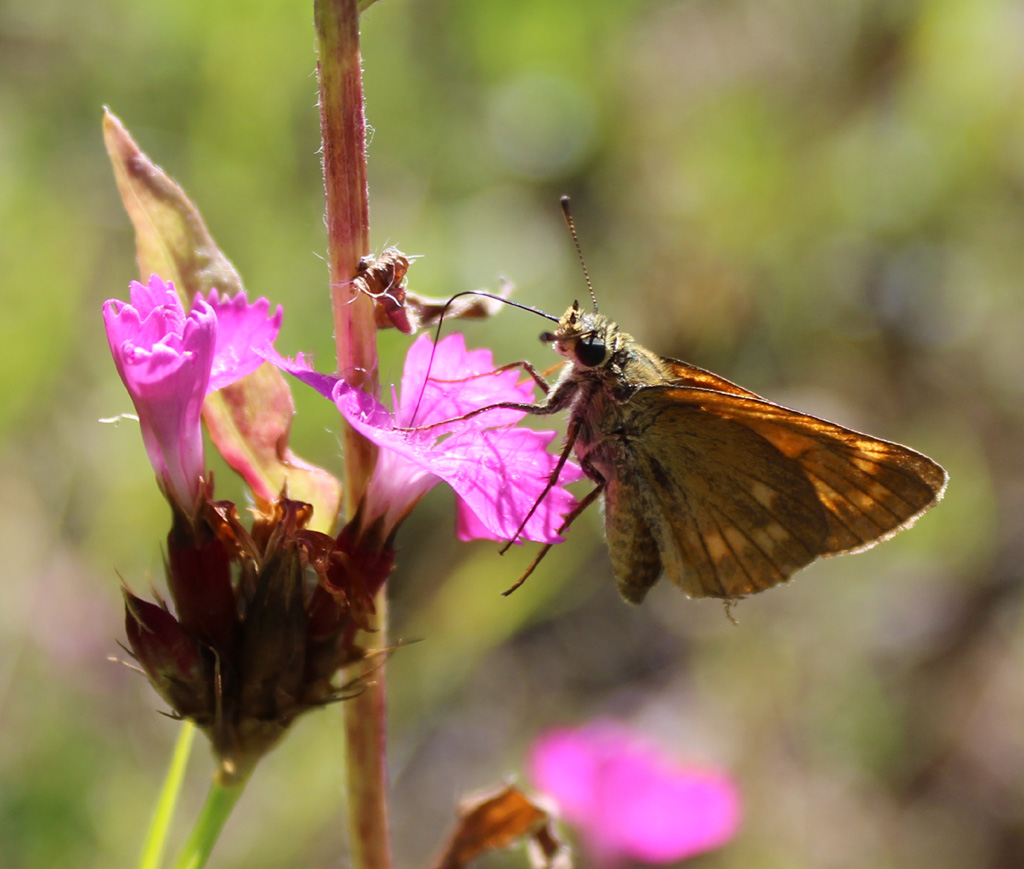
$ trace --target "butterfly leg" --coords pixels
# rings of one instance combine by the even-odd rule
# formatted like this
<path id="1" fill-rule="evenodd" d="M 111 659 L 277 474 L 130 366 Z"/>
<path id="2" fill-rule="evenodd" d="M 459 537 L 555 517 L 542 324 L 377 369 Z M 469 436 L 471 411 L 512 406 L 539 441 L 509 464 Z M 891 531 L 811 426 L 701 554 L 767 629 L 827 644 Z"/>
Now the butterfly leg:
<path id="1" fill-rule="evenodd" d="M 578 420 L 574 418 L 570 423 L 567 432 L 566 443 L 555 467 L 551 473 L 544 489 L 540 495 L 535 501 L 512 537 L 498 553 L 503 555 L 518 538 L 544 499 L 556 484 L 563 468 L 567 461 L 577 437 L 581 426 Z"/>
<path id="2" fill-rule="evenodd" d="M 540 403 L 522 402 L 501 402 L 477 408 L 459 416 L 421 426 L 395 427 L 394 431 L 405 432 L 421 432 L 442 426 L 467 420 L 486 412 L 501 409 L 515 410 L 532 415 L 549 415 L 559 412 L 569 406 L 577 390 L 575 384 L 563 379 L 556 384 Z M 418 405 L 413 414 L 413 420 L 418 410 Z"/>
<path id="3" fill-rule="evenodd" d="M 581 500 L 577 506 L 567 515 L 558 530 L 559 535 L 563 532 L 594 502 L 604 489 L 603 482 Z M 550 543 L 544 545 L 540 551 L 519 579 L 506 591 L 502 592 L 503 596 L 508 596 L 519 588 L 532 573 L 554 544 Z"/>
<path id="4" fill-rule="evenodd" d="M 551 387 L 544 375 L 539 372 L 531 363 L 525 360 L 521 360 L 498 367 L 489 374 L 496 374 L 508 370 L 520 369 L 530 376 L 537 385 L 542 391 L 545 396 L 549 393 Z M 555 366 L 555 371 L 560 366 Z"/>

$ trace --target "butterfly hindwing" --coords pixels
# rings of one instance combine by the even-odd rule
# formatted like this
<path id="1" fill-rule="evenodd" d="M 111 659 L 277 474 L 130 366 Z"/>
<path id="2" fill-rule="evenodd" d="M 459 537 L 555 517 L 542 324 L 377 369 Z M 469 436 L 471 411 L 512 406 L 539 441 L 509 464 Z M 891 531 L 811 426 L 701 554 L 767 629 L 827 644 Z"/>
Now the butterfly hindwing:
<path id="1" fill-rule="evenodd" d="M 624 599 L 631 603 L 639 604 L 662 574 L 662 565 L 659 548 L 647 519 L 648 513 L 645 509 L 636 486 L 621 485 L 618 478 L 614 475 L 607 483 L 604 490 L 606 539 L 619 592 Z"/>

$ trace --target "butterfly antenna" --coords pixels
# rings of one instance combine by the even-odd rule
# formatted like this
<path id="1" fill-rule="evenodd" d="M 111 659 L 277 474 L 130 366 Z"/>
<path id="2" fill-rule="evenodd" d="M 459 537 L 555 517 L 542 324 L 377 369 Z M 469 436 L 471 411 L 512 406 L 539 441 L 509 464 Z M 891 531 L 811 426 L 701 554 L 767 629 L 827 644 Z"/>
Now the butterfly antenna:
<path id="1" fill-rule="evenodd" d="M 566 195 L 561 197 L 560 202 L 563 213 L 573 241 L 584 276 L 587 285 L 593 302 L 594 312 L 598 313 L 598 305 L 596 297 L 586 264 L 583 256 L 581 247 L 570 208 L 570 197 Z"/>

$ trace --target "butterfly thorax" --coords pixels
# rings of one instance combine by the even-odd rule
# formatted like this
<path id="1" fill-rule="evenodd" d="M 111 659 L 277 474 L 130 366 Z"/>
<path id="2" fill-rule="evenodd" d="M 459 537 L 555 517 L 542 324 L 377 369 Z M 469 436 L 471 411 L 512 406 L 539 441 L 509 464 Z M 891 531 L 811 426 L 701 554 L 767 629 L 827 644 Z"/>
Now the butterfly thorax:
<path id="1" fill-rule="evenodd" d="M 567 409 L 578 427 L 574 449 L 588 475 L 596 479 L 607 479 L 613 465 L 620 465 L 629 455 L 632 428 L 630 400 L 639 390 L 665 383 L 671 375 L 662 359 L 644 348 L 630 335 L 621 331 L 615 323 L 599 313 L 582 312 L 575 303 L 562 317 L 552 338 L 555 350 L 570 362 L 549 397 L 549 406 Z"/>
<path id="2" fill-rule="evenodd" d="M 583 312 L 575 302 L 562 317 L 553 336 L 554 350 L 571 362 L 572 368 L 563 375 L 563 380 L 571 381 L 586 392 L 600 391 L 614 403 L 625 403 L 638 389 L 663 383 L 673 377 L 661 358 L 640 345 L 631 335 L 621 331 L 617 325 L 602 314 Z"/>

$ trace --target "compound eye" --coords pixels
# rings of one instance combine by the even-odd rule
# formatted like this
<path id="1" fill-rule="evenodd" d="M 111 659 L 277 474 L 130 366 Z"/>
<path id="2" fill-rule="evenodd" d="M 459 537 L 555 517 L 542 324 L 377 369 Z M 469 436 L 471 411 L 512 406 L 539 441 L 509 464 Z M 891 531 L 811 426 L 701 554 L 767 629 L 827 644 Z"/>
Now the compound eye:
<path id="1" fill-rule="evenodd" d="M 574 354 L 578 362 L 585 367 L 592 368 L 598 366 L 604 362 L 606 355 L 606 346 L 603 340 L 593 335 L 588 338 L 577 342 L 574 348 Z"/>

